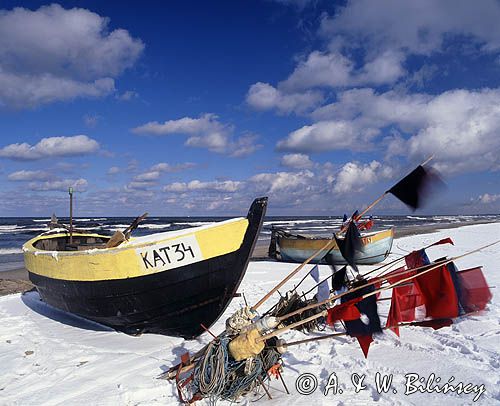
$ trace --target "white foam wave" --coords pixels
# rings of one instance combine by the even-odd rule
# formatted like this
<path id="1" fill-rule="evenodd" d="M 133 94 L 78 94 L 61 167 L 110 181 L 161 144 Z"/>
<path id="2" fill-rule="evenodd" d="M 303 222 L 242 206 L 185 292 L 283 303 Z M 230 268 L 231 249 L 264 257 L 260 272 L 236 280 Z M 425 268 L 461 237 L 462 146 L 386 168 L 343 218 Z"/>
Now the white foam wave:
<path id="1" fill-rule="evenodd" d="M 52 220 L 50 219 L 33 219 L 33 222 L 49 222 Z"/>
<path id="2" fill-rule="evenodd" d="M 11 248 L 0 248 L 0 255 L 17 254 L 23 253 L 22 252 L 21 248 L 17 248 L 13 247 Z"/>
<path id="3" fill-rule="evenodd" d="M 165 223 L 167 224 L 147 224 L 139 225 L 139 228 L 148 229 L 162 229 L 170 227 L 172 225 L 169 223 Z"/>

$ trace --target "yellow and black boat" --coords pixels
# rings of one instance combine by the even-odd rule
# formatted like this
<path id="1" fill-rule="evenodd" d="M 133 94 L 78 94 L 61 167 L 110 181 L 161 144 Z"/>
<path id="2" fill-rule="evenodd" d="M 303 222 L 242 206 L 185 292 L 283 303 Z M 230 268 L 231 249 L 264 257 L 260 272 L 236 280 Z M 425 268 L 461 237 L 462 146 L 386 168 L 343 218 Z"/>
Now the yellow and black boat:
<path id="1" fill-rule="evenodd" d="M 59 309 L 70 312 L 130 334 L 154 333 L 192 338 L 203 332 L 202 324 L 208 328 L 218 319 L 234 296 L 244 275 L 252 252 L 261 228 L 267 205 L 267 198 L 258 198 L 252 204 L 246 218 L 237 218 L 208 225 L 129 239 L 112 248 L 105 248 L 111 237 L 95 234 L 73 232 L 71 245 L 69 232 L 62 230 L 54 230 L 36 237 L 24 244 L 23 248 L 26 268 L 43 301 Z"/>

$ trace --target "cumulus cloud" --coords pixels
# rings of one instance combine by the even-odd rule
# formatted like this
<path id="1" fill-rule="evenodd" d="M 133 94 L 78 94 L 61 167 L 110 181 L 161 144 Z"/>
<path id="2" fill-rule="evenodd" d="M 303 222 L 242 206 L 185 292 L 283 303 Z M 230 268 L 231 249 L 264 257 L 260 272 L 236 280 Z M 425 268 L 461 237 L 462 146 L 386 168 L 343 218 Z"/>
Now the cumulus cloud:
<path id="1" fill-rule="evenodd" d="M 186 183 L 184 182 L 175 182 L 165 186 L 163 191 L 170 192 L 176 192 L 199 191 L 208 191 L 231 192 L 229 193 L 235 192 L 243 186 L 243 182 L 227 180 L 228 181 L 215 181 L 205 182 L 197 180 L 194 180 Z"/>
<path id="2" fill-rule="evenodd" d="M 284 155 L 281 159 L 281 165 L 287 167 L 297 169 L 308 169 L 313 167 L 314 163 L 310 160 L 309 156 L 305 154 L 296 153 L 294 154 L 288 154 Z"/>
<path id="3" fill-rule="evenodd" d="M 500 5 L 494 0 L 487 0 L 476 3 L 465 0 L 446 0 L 437 2 L 430 0 L 426 0 L 415 2 L 405 2 L 386 0 L 375 2 L 368 0 L 350 1 L 332 17 L 325 16 L 322 21 L 320 30 L 321 34 L 328 38 L 335 38 L 340 35 L 345 36 L 346 40 L 359 46 L 363 44 L 366 49 L 378 52 L 382 49 L 400 49 L 415 54 L 428 55 L 433 52 L 442 50 L 446 40 L 457 36 L 466 37 L 474 41 L 485 51 L 498 51 L 500 47 L 500 27 L 498 23 L 500 16 Z"/>
<path id="4" fill-rule="evenodd" d="M 267 83 L 258 82 L 251 86 L 246 96 L 246 100 L 249 105 L 257 110 L 271 110 L 275 109 L 279 112 L 285 114 L 293 112 L 300 114 L 307 112 L 320 104 L 323 99 L 322 93 L 317 91 L 293 92 L 285 92 L 278 89 Z"/>
<path id="5" fill-rule="evenodd" d="M 478 199 L 480 203 L 486 204 L 490 204 L 500 200 L 500 194 L 490 194 L 486 193 L 484 194 L 479 196 Z"/>
<path id="6" fill-rule="evenodd" d="M 384 166 L 379 162 L 374 160 L 371 163 L 365 164 L 354 162 L 348 162 L 343 166 L 337 176 L 334 184 L 333 191 L 337 193 L 358 192 L 364 189 L 368 185 L 375 183 L 381 179 L 386 178 L 391 178 L 393 175 L 392 167 Z"/>
<path id="7" fill-rule="evenodd" d="M 299 188 L 309 188 L 311 181 L 314 176 L 314 172 L 307 170 L 297 172 L 286 172 L 266 173 L 262 173 L 255 175 L 250 178 L 250 181 L 255 183 L 257 188 L 265 192 L 272 193 L 296 190 Z"/>
<path id="8" fill-rule="evenodd" d="M 438 95 L 418 94 L 409 94 L 392 91 L 379 94 L 372 89 L 353 89 L 339 94 L 336 102 L 317 109 L 312 116 L 317 122 L 294 131 L 278 142 L 277 147 L 281 150 L 301 152 L 316 152 L 341 149 L 356 151 L 375 148 L 378 137 L 384 129 L 391 128 L 396 131 L 392 136 L 385 137 L 384 141 L 388 156 L 398 155 L 407 156 L 414 160 L 419 160 L 434 154 L 436 168 L 446 173 L 456 173 L 479 170 L 493 170 L 500 167 L 500 107 L 500 89 L 462 90 L 451 90 Z"/>
<path id="9" fill-rule="evenodd" d="M 87 191 L 88 183 L 86 179 L 81 178 L 79 179 L 74 179 L 58 180 L 42 182 L 34 182 L 29 184 L 29 188 L 34 191 L 67 191 L 69 187 L 73 187 L 74 190 L 78 192 L 83 192 Z"/>
<path id="10" fill-rule="evenodd" d="M 18 160 L 34 160 L 51 157 L 55 157 L 74 156 L 90 154 L 99 150 L 99 143 L 95 140 L 85 135 L 77 135 L 75 136 L 70 136 L 50 137 L 41 139 L 37 144 L 33 145 L 26 143 L 18 143 L 8 145 L 0 149 L 0 157 Z"/>
<path id="11" fill-rule="evenodd" d="M 189 162 L 171 165 L 172 164 L 162 162 L 152 166 L 149 171 L 144 172 L 135 176 L 133 181 L 142 182 L 149 182 L 154 181 L 159 179 L 162 173 L 172 173 L 179 172 L 185 170 L 195 168 L 196 164 Z"/>
<path id="12" fill-rule="evenodd" d="M 169 120 L 162 123 L 156 121 L 150 122 L 132 129 L 132 132 L 139 135 L 150 135 L 161 136 L 175 134 L 187 135 L 185 145 L 191 147 L 204 148 L 210 151 L 222 154 L 228 154 L 235 157 L 240 157 L 245 156 L 253 152 L 261 146 L 255 143 L 257 136 L 246 134 L 238 138 L 232 136 L 234 129 L 233 125 L 224 124 L 219 121 L 216 114 L 206 113 L 197 118 L 186 117 L 175 120 Z"/>
<path id="13" fill-rule="evenodd" d="M 380 132 L 375 128 L 363 128 L 355 122 L 343 120 L 331 120 L 327 121 L 321 121 L 310 125 L 304 126 L 290 133 L 285 139 L 281 140 L 277 143 L 277 149 L 281 151 L 314 152 L 321 152 L 331 150 L 337 150 L 348 149 L 356 151 L 363 151 L 371 148 L 371 139 Z"/>
<path id="14" fill-rule="evenodd" d="M 21 170 L 9 174 L 7 178 L 11 181 L 43 181 L 48 180 L 52 177 L 51 174 L 45 171 L 38 170 L 34 171 L 28 170 Z"/>
<path id="15" fill-rule="evenodd" d="M 140 40 L 132 38 L 125 29 L 108 30 L 109 19 L 82 8 L 65 9 L 59 5 L 53 4 L 34 11 L 20 7 L 0 12 L 0 105 L 16 108 L 30 107 L 61 100 L 69 100 L 79 97 L 100 97 L 115 91 L 114 79 L 126 69 L 132 66 L 143 51 L 144 45 Z"/>

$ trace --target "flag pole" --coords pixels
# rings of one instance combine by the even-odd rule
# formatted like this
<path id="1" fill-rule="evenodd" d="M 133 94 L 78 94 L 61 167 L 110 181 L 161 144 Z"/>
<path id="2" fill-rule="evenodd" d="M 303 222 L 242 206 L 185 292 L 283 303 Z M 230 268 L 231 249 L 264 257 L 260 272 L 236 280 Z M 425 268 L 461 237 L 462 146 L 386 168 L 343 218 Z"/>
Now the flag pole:
<path id="1" fill-rule="evenodd" d="M 279 289 L 302 269 L 306 265 L 321 253 L 322 251 L 332 249 L 335 243 L 335 239 L 333 239 L 315 252 L 300 265 L 296 268 L 279 283 L 258 301 L 251 309 L 255 311 L 265 302 Z M 390 191 L 386 191 L 365 209 L 357 218 L 360 218 L 380 202 Z M 421 165 L 422 166 L 428 163 L 435 156 L 431 155 L 428 159 L 424 161 Z M 340 231 L 339 234 L 345 231 L 348 225 L 344 225 Z"/>
<path id="2" fill-rule="evenodd" d="M 395 287 L 409 281 L 410 280 L 421 276 L 444 265 L 445 265 L 494 245 L 500 243 L 500 239 L 494 242 L 463 254 L 438 263 L 423 271 L 415 275 L 410 276 L 397 281 L 385 287 L 377 289 L 361 296 L 362 299 L 364 299 L 377 294 L 381 292 Z M 319 318 L 327 315 L 327 309 L 321 312 L 307 318 L 291 324 L 266 335 L 257 338 L 256 341 L 264 341 L 270 338 L 278 335 L 289 330 Z M 347 294 L 365 287 L 367 285 L 363 285 L 350 290 L 313 305 L 307 306 L 289 314 L 279 317 L 279 321 L 282 321 L 294 315 L 299 314 L 306 310 L 330 303 Z M 419 268 L 424 268 L 429 265 L 424 266 Z M 411 271 L 419 270 L 416 268 Z"/>

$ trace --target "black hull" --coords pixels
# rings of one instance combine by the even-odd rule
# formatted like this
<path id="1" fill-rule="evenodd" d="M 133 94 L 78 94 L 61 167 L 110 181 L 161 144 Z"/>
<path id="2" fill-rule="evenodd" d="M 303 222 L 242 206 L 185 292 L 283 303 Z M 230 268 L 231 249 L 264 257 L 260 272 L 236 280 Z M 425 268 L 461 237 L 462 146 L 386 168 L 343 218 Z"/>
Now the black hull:
<path id="1" fill-rule="evenodd" d="M 200 324 L 209 327 L 220 317 L 234 296 L 244 275 L 261 227 L 267 204 L 267 197 L 254 200 L 247 217 L 249 222 L 241 247 L 234 252 L 171 270 L 150 275 L 126 279 L 95 281 L 71 281 L 54 279 L 30 273 L 30 279 L 36 287 L 43 301 L 59 309 L 70 312 L 129 334 L 153 333 L 190 338 L 196 337 L 204 331 Z"/>

